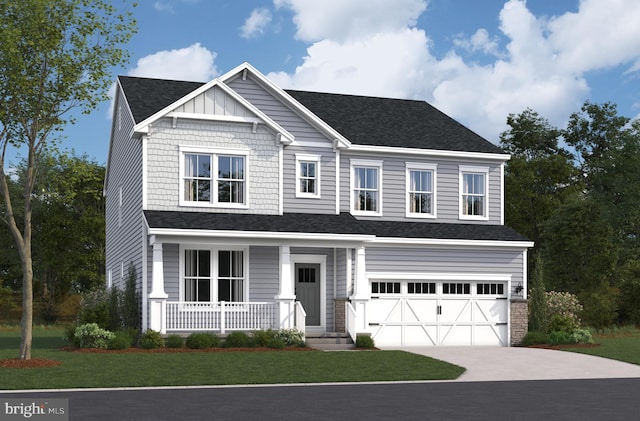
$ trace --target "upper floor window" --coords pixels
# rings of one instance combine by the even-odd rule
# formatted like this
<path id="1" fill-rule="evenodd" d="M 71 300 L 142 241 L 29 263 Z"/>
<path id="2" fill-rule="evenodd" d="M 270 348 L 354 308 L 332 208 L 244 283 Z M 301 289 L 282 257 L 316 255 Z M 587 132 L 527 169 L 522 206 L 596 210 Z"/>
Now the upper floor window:
<path id="1" fill-rule="evenodd" d="M 247 162 L 246 151 L 225 151 L 185 150 L 182 154 L 182 167 L 181 171 L 183 180 L 181 184 L 181 204 L 196 205 L 214 205 L 228 207 L 244 207 L 247 203 L 247 178 L 246 174 Z"/>
<path id="2" fill-rule="evenodd" d="M 406 188 L 407 206 L 406 212 L 408 217 L 436 217 L 436 197 L 435 193 L 436 179 L 436 165 L 417 163 L 406 163 L 406 178 L 407 184 Z"/>
<path id="3" fill-rule="evenodd" d="M 460 166 L 460 219 L 488 219 L 488 168 L 484 167 L 472 167 Z"/>
<path id="4" fill-rule="evenodd" d="M 351 182 L 352 190 L 352 195 L 351 199 L 352 207 L 352 213 L 363 215 L 382 215 L 382 206 L 381 202 L 382 194 L 382 161 L 351 160 L 352 172 L 352 178 Z"/>
<path id="5" fill-rule="evenodd" d="M 320 197 L 320 156 L 314 155 L 308 155 L 296 154 L 296 197 L 311 197 L 316 198 Z"/>

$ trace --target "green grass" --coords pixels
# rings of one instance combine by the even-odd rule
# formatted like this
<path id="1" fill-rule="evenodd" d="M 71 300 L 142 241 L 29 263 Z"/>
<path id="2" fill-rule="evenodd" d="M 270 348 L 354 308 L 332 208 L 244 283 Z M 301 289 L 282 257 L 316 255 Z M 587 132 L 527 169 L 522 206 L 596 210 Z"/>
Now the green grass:
<path id="1" fill-rule="evenodd" d="M 640 365 L 640 329 L 633 327 L 620 328 L 606 330 L 603 334 L 594 334 L 594 342 L 601 345 L 599 347 L 591 348 L 567 348 L 568 351 L 575 352 L 603 357 Z"/>
<path id="2" fill-rule="evenodd" d="M 63 330 L 38 328 L 34 332 L 32 358 L 43 358 L 61 361 L 61 366 L 48 368 L 16 369 L 0 368 L 0 390 L 71 388 L 170 386 L 254 384 L 428 380 L 455 379 L 464 372 L 463 368 L 426 357 L 400 351 L 323 352 L 318 351 L 280 352 L 144 353 L 110 354 L 69 352 L 58 349 L 64 345 Z M 0 329 L 0 359 L 16 358 L 19 342 L 19 331 L 15 329 Z"/>

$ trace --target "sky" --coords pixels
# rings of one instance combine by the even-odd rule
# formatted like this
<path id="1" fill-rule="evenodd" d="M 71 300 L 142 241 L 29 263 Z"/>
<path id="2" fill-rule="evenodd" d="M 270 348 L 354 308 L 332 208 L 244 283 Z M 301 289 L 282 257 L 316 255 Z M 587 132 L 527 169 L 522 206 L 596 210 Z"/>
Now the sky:
<path id="1" fill-rule="evenodd" d="M 579 111 L 585 100 L 597 103 L 612 102 L 617 104 L 619 114 L 631 118 L 640 117 L 640 0 L 226 0 L 140 0 L 134 11 L 139 30 L 127 46 L 132 58 L 127 65 L 113 70 L 113 77 L 124 75 L 207 82 L 247 61 L 282 88 L 339 93 L 425 100 L 492 142 L 499 143 L 499 134 L 505 130 L 507 116 L 531 108 L 558 127 L 564 127 L 571 113 Z M 62 147 L 106 165 L 110 132 L 110 103 L 106 102 L 90 115 L 78 115 L 76 124 L 65 128 Z"/>

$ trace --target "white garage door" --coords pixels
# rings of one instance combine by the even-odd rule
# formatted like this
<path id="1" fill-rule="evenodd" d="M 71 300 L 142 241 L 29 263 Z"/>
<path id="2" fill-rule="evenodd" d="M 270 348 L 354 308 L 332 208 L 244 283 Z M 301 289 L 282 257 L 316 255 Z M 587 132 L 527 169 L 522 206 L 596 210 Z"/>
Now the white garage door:
<path id="1" fill-rule="evenodd" d="M 484 345 L 508 346 L 508 306 L 506 282 L 468 281 L 461 282 L 437 281 L 371 281 L 372 298 L 369 304 L 369 325 L 376 345 L 388 346 L 433 345 L 451 346 Z"/>

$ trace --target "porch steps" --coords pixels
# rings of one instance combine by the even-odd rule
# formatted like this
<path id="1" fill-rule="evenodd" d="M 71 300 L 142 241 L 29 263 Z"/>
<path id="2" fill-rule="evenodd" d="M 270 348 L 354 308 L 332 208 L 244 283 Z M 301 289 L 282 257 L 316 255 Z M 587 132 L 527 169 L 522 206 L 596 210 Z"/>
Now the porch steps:
<path id="1" fill-rule="evenodd" d="M 327 332 L 323 333 L 307 333 L 305 336 L 307 347 L 325 351 L 342 351 L 355 349 L 355 345 L 353 341 L 347 333 L 337 332 Z"/>

